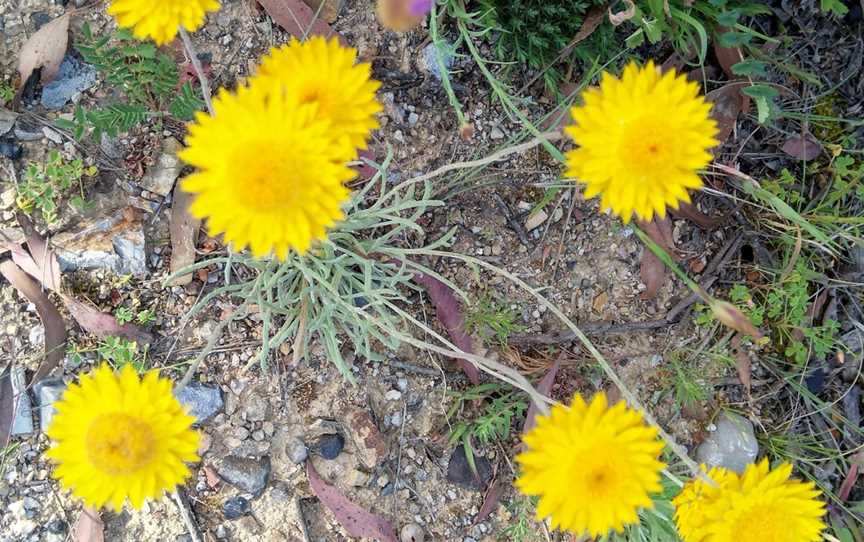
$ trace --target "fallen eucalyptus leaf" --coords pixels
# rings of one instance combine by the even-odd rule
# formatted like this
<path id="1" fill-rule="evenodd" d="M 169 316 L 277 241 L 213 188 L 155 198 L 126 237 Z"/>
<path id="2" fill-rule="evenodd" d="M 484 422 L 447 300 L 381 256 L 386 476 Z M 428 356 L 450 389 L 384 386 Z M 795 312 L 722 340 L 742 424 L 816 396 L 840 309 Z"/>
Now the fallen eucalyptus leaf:
<path id="1" fill-rule="evenodd" d="M 306 469 L 311 489 L 322 503 L 330 510 L 349 535 L 353 537 L 366 537 L 379 540 L 383 542 L 398 542 L 395 529 L 388 521 L 371 513 L 352 502 L 334 487 L 326 483 L 315 470 L 311 460 L 306 460 Z"/>
<path id="2" fill-rule="evenodd" d="M 41 77 L 41 82 L 45 84 L 53 80 L 58 72 L 68 46 L 68 37 L 70 14 L 67 13 L 45 24 L 24 43 L 19 54 L 18 70 L 21 78 L 22 87 L 37 68 L 42 68 Z"/>

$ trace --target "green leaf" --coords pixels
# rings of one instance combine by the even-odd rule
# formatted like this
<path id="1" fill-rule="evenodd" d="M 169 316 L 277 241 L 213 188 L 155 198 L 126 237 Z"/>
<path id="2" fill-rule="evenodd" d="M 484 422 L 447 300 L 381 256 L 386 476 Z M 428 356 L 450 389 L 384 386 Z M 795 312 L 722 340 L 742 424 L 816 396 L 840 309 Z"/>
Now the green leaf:
<path id="1" fill-rule="evenodd" d="M 774 86 L 763 84 L 755 84 L 741 89 L 743 93 L 755 99 L 761 98 L 766 99 L 773 99 L 780 95 L 778 91 Z"/>
<path id="2" fill-rule="evenodd" d="M 720 46 L 727 48 L 733 48 L 748 44 L 752 39 L 752 35 L 744 32 L 727 32 L 720 35 L 718 39 Z"/>
<path id="3" fill-rule="evenodd" d="M 848 12 L 849 8 L 845 6 L 842 0 L 821 0 L 821 11 L 828 13 L 832 13 L 839 17 L 845 16 Z"/>
<path id="4" fill-rule="evenodd" d="M 747 58 L 735 64 L 731 68 L 732 72 L 737 75 L 755 77 L 765 77 L 767 74 L 766 70 L 767 66 L 767 62 L 765 62 Z"/>
<path id="5" fill-rule="evenodd" d="M 727 27 L 731 27 L 735 25 L 738 21 L 741 15 L 740 10 L 735 9 L 729 11 L 723 12 L 717 15 L 716 20 L 720 25 Z"/>

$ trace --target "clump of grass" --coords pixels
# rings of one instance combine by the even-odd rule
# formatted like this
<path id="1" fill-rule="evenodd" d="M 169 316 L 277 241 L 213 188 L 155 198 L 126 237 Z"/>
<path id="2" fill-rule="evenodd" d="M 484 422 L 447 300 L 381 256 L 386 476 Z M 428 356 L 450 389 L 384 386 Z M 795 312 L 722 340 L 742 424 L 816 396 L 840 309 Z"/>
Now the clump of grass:
<path id="1" fill-rule="evenodd" d="M 462 443 L 469 466 L 476 471 L 474 456 L 475 441 L 481 445 L 487 445 L 495 441 L 503 441 L 509 438 L 513 421 L 523 419 L 529 405 L 525 395 L 504 384 L 496 382 L 482 383 L 460 392 L 448 392 L 455 401 L 447 413 L 447 420 L 455 419 L 462 412 L 465 405 L 475 401 L 486 401 L 482 411 L 474 417 L 458 419 L 453 423 L 449 438 L 451 444 Z"/>
<path id="2" fill-rule="evenodd" d="M 465 314 L 465 325 L 468 332 L 472 334 L 477 334 L 485 338 L 491 338 L 500 345 L 504 345 L 512 334 L 522 331 L 524 327 L 518 323 L 518 314 L 515 309 L 497 303 L 490 296 L 485 295 L 472 307 Z"/>
<path id="3" fill-rule="evenodd" d="M 601 25 L 589 39 L 563 58 L 558 57 L 582 27 L 586 15 L 590 9 L 604 4 L 604 0 L 480 0 L 480 20 L 487 27 L 496 31 L 494 48 L 497 59 L 501 62 L 511 62 L 515 60 L 535 70 L 544 70 L 543 76 L 548 89 L 556 89 L 561 80 L 561 73 L 553 67 L 558 61 L 579 58 L 586 60 L 595 57 L 598 53 L 607 52 L 615 48 L 613 28 L 607 24 Z"/>

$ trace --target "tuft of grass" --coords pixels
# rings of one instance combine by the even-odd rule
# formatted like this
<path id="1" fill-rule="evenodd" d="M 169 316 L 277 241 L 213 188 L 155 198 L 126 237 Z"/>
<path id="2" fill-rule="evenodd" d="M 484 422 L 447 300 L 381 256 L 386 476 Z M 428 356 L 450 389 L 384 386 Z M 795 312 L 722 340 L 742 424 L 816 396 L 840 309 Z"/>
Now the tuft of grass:
<path id="1" fill-rule="evenodd" d="M 512 334 L 520 332 L 525 328 L 517 322 L 519 317 L 517 310 L 495 302 L 490 296 L 485 295 L 466 312 L 464 325 L 469 333 L 475 333 L 485 338 L 491 338 L 499 344 L 504 345 Z"/>
<path id="2" fill-rule="evenodd" d="M 447 420 L 454 420 L 449 437 L 450 444 L 462 443 L 469 466 L 476 472 L 474 457 L 474 441 L 482 445 L 487 445 L 495 441 L 503 441 L 509 438 L 513 421 L 523 419 L 529 405 L 525 395 L 502 383 L 496 382 L 489 382 L 474 386 L 464 391 L 447 391 L 454 402 L 447 413 Z M 484 401 L 486 406 L 473 418 L 464 418 L 464 408 L 469 402 Z"/>

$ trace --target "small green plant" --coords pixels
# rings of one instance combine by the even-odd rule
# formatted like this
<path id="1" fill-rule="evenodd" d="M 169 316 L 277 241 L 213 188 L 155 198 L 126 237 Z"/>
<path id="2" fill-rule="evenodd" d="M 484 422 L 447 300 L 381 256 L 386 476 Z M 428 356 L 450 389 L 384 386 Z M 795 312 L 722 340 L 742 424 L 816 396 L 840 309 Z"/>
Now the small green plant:
<path id="1" fill-rule="evenodd" d="M 125 307 L 118 307 L 115 312 L 115 319 L 119 325 L 123 325 L 132 321 L 135 316 L 131 308 Z"/>
<path id="2" fill-rule="evenodd" d="M 522 331 L 524 327 L 518 323 L 518 314 L 516 310 L 509 307 L 499 305 L 487 295 L 481 298 L 479 302 L 468 311 L 465 316 L 465 326 L 469 333 L 476 333 L 485 338 L 490 335 L 497 342 L 502 345 L 506 344 L 507 340 L 513 333 Z"/>
<path id="3" fill-rule="evenodd" d="M 137 323 L 145 326 L 151 324 L 155 319 L 155 312 L 149 309 L 145 309 L 137 313 L 136 319 Z"/>
<path id="4" fill-rule="evenodd" d="M 471 420 L 460 419 L 453 423 L 449 438 L 450 444 L 462 443 L 469 466 L 476 472 L 474 457 L 474 441 L 486 445 L 497 440 L 505 440 L 509 438 L 513 419 L 521 420 L 528 408 L 528 403 L 524 395 L 508 386 L 497 382 L 490 382 L 477 385 L 461 392 L 449 392 L 454 402 L 447 414 L 447 420 L 453 419 L 467 402 L 485 401 L 485 406 L 482 412 Z"/>
<path id="5" fill-rule="evenodd" d="M 88 202 L 84 198 L 82 177 L 95 175 L 96 167 L 85 168 L 81 159 L 76 159 L 66 163 L 58 151 L 51 150 L 44 165 L 32 162 L 25 168 L 22 182 L 17 187 L 17 204 L 23 211 L 30 213 L 35 210 L 39 211 L 46 223 L 51 224 L 57 221 L 58 199 L 77 182 L 80 193 L 70 199 L 70 203 L 74 208 L 82 210 L 88 206 Z"/>
<path id="6" fill-rule="evenodd" d="M 7 103 L 11 102 L 15 95 L 15 91 L 13 87 L 6 83 L 0 83 L 0 105 L 4 105 Z"/>
<path id="7" fill-rule="evenodd" d="M 148 369 L 147 364 L 148 348 L 147 344 L 141 351 L 137 342 L 114 336 L 109 336 L 102 340 L 94 347 L 87 347 L 75 344 L 70 344 L 67 350 L 67 357 L 70 364 L 77 367 L 87 360 L 85 355 L 89 353 L 96 353 L 96 364 L 106 361 L 110 362 L 117 370 L 128 364 L 132 365 L 138 373 L 143 373 Z"/>
<path id="8" fill-rule="evenodd" d="M 710 389 L 706 383 L 699 379 L 698 374 L 691 368 L 686 366 L 673 355 L 671 359 L 673 385 L 675 402 L 679 409 L 684 408 L 690 408 L 708 399 L 710 391 Z"/>
<path id="9" fill-rule="evenodd" d="M 562 58 L 558 57 L 582 27 L 586 15 L 591 8 L 603 5 L 604 0 L 480 0 L 478 18 L 482 26 L 496 31 L 497 37 L 494 43 L 495 54 L 499 61 L 507 63 L 518 61 L 535 70 L 544 70 L 543 76 L 549 90 L 556 90 L 562 76 L 553 66 L 562 60 L 571 60 L 578 57 L 588 61 L 601 52 L 608 52 L 615 48 L 613 41 L 614 32 L 610 24 L 601 25 L 587 41 L 574 48 L 571 53 Z"/>
<path id="10" fill-rule="evenodd" d="M 500 538 L 509 542 L 532 542 L 541 540 L 534 518 L 534 513 L 538 499 L 537 497 L 531 497 L 519 496 L 507 506 L 512 518 L 509 525 L 501 531 Z"/>
<path id="11" fill-rule="evenodd" d="M 102 75 L 106 83 L 115 87 L 125 96 L 126 100 L 90 110 L 77 106 L 71 120 L 61 119 L 57 121 L 58 126 L 72 131 L 78 140 L 88 135 L 98 141 L 103 133 L 112 137 L 127 131 L 151 118 L 160 118 L 169 115 L 179 120 L 189 120 L 205 105 L 189 82 L 181 84 L 178 67 L 172 57 L 159 51 L 153 43 L 136 41 L 128 29 L 120 29 L 114 35 L 95 36 L 86 22 L 82 27 L 82 36 L 75 46 L 85 60 L 96 68 Z"/>

